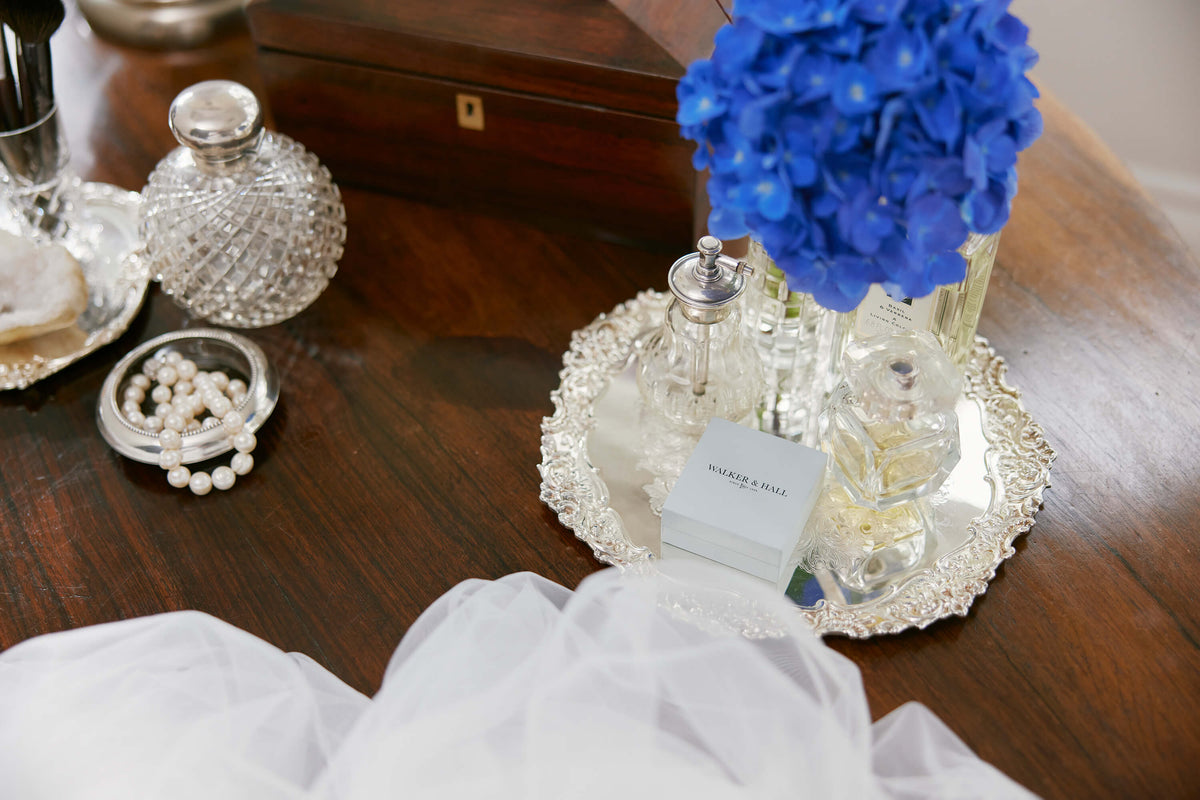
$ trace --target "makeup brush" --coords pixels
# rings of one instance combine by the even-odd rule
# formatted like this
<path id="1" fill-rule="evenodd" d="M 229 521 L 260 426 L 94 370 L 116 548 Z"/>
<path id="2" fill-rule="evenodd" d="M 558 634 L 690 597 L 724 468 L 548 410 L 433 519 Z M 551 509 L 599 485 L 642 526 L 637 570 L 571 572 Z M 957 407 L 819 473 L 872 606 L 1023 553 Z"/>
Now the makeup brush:
<path id="1" fill-rule="evenodd" d="M 0 24 L 0 130 L 7 131 L 21 127 L 21 113 L 19 105 L 15 75 L 12 71 L 5 27 Z"/>
<path id="2" fill-rule="evenodd" d="M 29 224 L 57 236 L 65 222 L 59 190 L 59 180 L 65 155 L 60 146 L 58 121 L 53 115 L 54 99 L 49 40 L 66 16 L 62 0 L 0 0 L 0 30 L 5 26 L 12 29 L 15 41 L 17 95 L 19 110 L 17 131 L 28 127 L 27 133 L 13 137 L 0 148 L 0 157 L 13 181 L 34 191 L 22 203 L 22 212 Z"/>
<path id="3" fill-rule="evenodd" d="M 4 22 L 13 30 L 18 43 L 17 74 L 20 87 L 21 110 L 24 124 L 30 125 L 43 118 L 54 106 L 53 86 L 49 39 L 65 19 L 65 10 L 61 0 L 5 0 L 3 8 Z"/>

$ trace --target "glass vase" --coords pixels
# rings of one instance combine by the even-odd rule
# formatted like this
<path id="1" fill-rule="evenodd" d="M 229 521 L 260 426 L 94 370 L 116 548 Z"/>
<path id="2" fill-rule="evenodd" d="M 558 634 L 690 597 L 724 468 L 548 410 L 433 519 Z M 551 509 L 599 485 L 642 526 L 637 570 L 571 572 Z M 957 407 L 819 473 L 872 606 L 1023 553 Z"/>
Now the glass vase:
<path id="1" fill-rule="evenodd" d="M 57 109 L 53 108 L 40 121 L 16 130 L 0 132 L 0 193 L 6 204 L 6 217 L 0 226 L 27 237 L 61 239 L 67 231 L 74 204 L 71 200 L 71 190 L 74 184 L 67 170 L 70 155 L 58 121 Z"/>
<path id="2" fill-rule="evenodd" d="M 751 240 L 746 259 L 753 269 L 751 281 L 743 299 L 743 330 L 763 361 L 766 388 L 756 405 L 758 428 L 763 431 L 811 446 L 817 446 L 819 414 L 827 398 L 840 379 L 840 356 L 849 335 L 851 320 L 849 316 L 821 307 L 810 294 L 788 290 L 786 277 L 759 241 Z"/>

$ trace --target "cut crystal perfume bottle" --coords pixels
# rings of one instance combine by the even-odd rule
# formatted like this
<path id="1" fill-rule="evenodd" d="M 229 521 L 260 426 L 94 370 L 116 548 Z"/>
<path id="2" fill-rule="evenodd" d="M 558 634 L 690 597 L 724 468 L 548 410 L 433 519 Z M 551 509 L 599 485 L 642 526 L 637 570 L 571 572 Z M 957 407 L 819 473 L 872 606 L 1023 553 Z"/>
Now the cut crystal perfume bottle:
<path id="1" fill-rule="evenodd" d="M 803 557 L 808 569 L 819 567 L 832 571 L 842 586 L 854 592 L 866 594 L 880 589 L 888 582 L 902 576 L 917 565 L 925 554 L 932 527 L 932 513 L 926 501 L 910 501 L 882 510 L 857 504 L 836 477 L 827 476 L 820 498 L 810 517 L 806 531 L 807 551 Z"/>
<path id="2" fill-rule="evenodd" d="M 231 327 L 258 327 L 286 320 L 311 304 L 325 289 L 342 255 L 346 232 L 344 205 L 329 173 L 312 153 L 285 135 L 264 131 L 261 107 L 251 90 L 231 81 L 205 81 L 182 92 L 170 106 L 169 127 L 181 144 L 158 164 L 143 192 L 140 226 L 150 264 L 165 293 L 196 317 Z"/>
<path id="3" fill-rule="evenodd" d="M 637 376 L 638 387 L 647 406 L 678 426 L 697 433 L 715 416 L 737 421 L 752 411 L 762 390 L 762 360 L 743 336 L 737 300 L 744 290 L 751 269 L 746 263 L 721 254 L 721 241 L 707 235 L 699 240 L 699 251 L 679 259 L 669 270 L 669 285 L 674 296 L 667 308 L 664 325 L 641 347 Z"/>
<path id="4" fill-rule="evenodd" d="M 824 560 L 834 564 L 842 583 L 864 592 L 915 565 L 924 554 L 927 539 L 932 533 L 932 514 L 927 497 L 942 485 L 961 457 L 956 406 L 962 383 L 958 370 L 931 333 L 921 329 L 851 341 L 843 355 L 844 381 L 834 392 L 822 416 L 822 440 L 831 460 L 831 472 L 813 534 L 827 550 L 838 554 Z"/>

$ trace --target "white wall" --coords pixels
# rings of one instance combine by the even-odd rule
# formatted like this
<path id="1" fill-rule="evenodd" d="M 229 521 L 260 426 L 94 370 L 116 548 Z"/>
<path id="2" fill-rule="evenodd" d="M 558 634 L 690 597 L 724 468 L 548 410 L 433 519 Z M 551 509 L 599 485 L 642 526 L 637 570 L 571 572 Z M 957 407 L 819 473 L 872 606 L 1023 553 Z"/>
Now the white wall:
<path id="1" fill-rule="evenodd" d="M 1042 57 L 1032 75 L 1088 123 L 1116 153 L 1154 197 L 1195 253 L 1200 257 L 1200 0 L 1014 0 L 1010 10 L 1030 26 L 1030 42 Z"/>

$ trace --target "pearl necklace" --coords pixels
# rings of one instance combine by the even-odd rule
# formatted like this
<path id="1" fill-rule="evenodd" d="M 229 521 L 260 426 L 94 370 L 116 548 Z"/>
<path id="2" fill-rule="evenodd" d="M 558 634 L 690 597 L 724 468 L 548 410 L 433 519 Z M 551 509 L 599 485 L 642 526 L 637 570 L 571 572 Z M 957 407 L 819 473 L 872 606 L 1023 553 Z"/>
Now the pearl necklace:
<path id="1" fill-rule="evenodd" d="M 246 399 L 247 387 L 244 381 L 230 378 L 222 371 L 205 372 L 176 351 L 152 357 L 143 363 L 141 372 L 133 375 L 124 393 L 123 413 L 130 423 L 149 433 L 156 434 L 161 450 L 157 463 L 167 472 L 168 483 L 175 488 L 188 487 L 195 495 L 206 495 L 214 487 L 221 490 L 231 489 L 238 477 L 250 473 L 254 463 L 251 453 L 256 445 L 256 437 L 245 428 L 245 418 L 238 410 Z M 183 434 L 221 426 L 235 452 L 229 465 L 217 467 L 210 475 L 203 471 L 192 472 L 181 463 Z M 146 415 L 142 411 L 148 390 L 155 405 L 154 414 Z"/>

